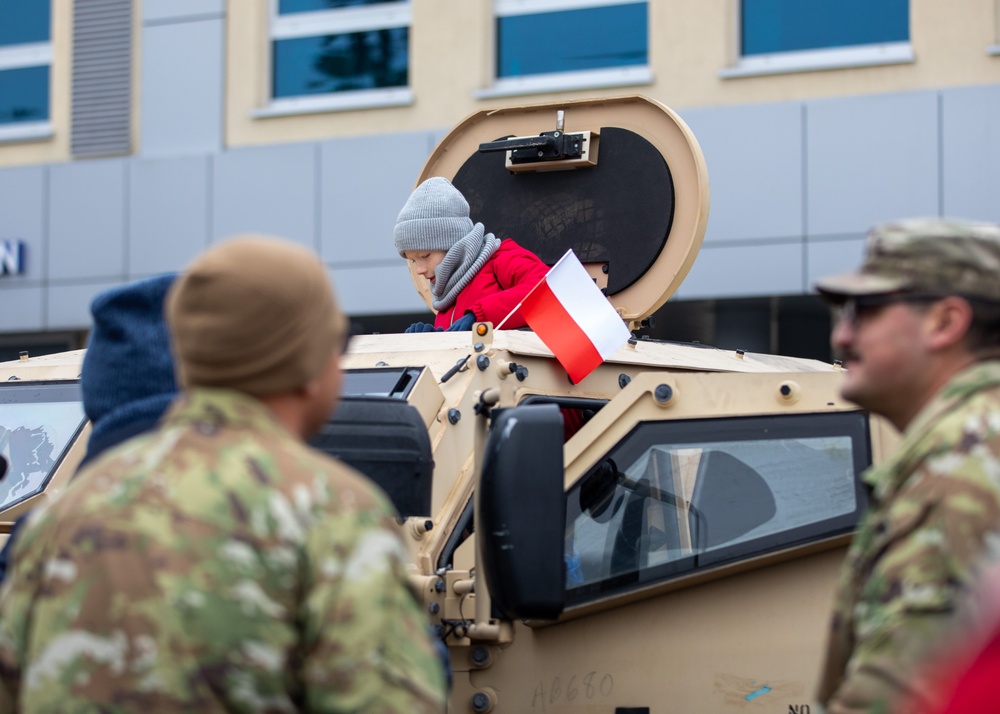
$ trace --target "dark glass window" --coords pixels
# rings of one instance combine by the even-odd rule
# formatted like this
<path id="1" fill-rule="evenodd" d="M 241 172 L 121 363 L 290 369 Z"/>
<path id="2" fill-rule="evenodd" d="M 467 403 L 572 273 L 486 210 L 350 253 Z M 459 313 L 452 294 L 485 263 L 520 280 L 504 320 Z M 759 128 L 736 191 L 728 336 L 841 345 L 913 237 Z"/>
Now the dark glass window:
<path id="1" fill-rule="evenodd" d="M 567 601 L 573 604 L 726 563 L 737 561 L 853 530 L 865 501 L 857 476 L 871 463 L 866 415 L 861 412 L 839 413 L 652 422 L 640 424 L 567 493 Z"/>
<path id="2" fill-rule="evenodd" d="M 50 2 L 46 0 L 0 0 L 0 46 L 29 43 L 48 42 L 50 38 Z"/>
<path id="3" fill-rule="evenodd" d="M 406 86 L 408 81 L 408 28 L 394 28 L 362 32 L 274 41 L 273 68 L 273 97 L 279 98 L 357 90 Z"/>
<path id="4" fill-rule="evenodd" d="M 895 42 L 904 42 L 909 40 L 909 0 L 742 0 L 742 52 L 743 56 Z"/>
<path id="5" fill-rule="evenodd" d="M 581 71 L 648 64 L 648 35 L 647 2 L 530 14 L 501 16 L 497 18 L 497 74 L 499 78 L 558 72 Z"/>
<path id="6" fill-rule="evenodd" d="M 278 14 L 289 14 L 337 9 L 367 5 L 373 5 L 388 4 L 396 2 L 402 2 L 406 0 L 279 0 Z"/>
<path id="7" fill-rule="evenodd" d="M 28 67 L 0 71 L 0 125 L 22 122 L 48 121 L 49 115 L 49 65 L 38 67 Z"/>
<path id="8" fill-rule="evenodd" d="M 64 382 L 23 386 L 5 385 L 0 388 L 0 449 L 9 463 L 7 474 L 0 483 L 0 511 L 42 491 L 85 421 L 82 405 L 79 384 Z"/>

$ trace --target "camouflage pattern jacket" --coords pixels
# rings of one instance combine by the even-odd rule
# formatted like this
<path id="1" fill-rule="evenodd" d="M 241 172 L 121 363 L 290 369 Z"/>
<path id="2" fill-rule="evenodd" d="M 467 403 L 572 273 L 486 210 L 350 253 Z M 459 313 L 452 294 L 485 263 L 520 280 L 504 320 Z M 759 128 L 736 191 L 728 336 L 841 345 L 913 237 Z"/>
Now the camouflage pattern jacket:
<path id="1" fill-rule="evenodd" d="M 84 469 L 58 499 L 32 517 L 14 551 L 12 573 L 0 594 L 0 712 L 443 712 L 444 676 L 430 637 L 428 622 L 407 582 L 404 543 L 392 529 L 394 513 L 384 494 L 346 466 L 310 448 L 282 427 L 257 400 L 226 390 L 194 390 L 174 403 L 157 429 L 109 451 Z"/>
<path id="2" fill-rule="evenodd" d="M 966 614 L 979 560 L 985 552 L 987 541 L 1000 530 L 1000 361 L 984 361 L 957 374 L 917 416 L 906 430 L 898 450 L 885 462 L 868 470 L 862 477 L 870 488 L 870 506 L 850 547 L 840 578 L 826 661 L 819 694 L 828 714 L 871 712 L 918 711 L 933 697 L 934 684 L 919 670 L 932 651 L 944 645 Z M 905 709 L 893 709 L 893 702 L 907 701 Z"/>

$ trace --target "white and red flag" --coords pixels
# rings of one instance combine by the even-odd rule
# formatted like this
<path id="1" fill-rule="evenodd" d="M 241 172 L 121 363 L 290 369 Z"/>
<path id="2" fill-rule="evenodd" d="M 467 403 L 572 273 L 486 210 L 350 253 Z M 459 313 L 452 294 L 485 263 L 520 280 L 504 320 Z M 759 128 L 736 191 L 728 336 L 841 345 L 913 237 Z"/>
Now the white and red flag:
<path id="1" fill-rule="evenodd" d="M 541 282 L 529 293 L 520 306 L 522 316 L 563 366 L 574 383 L 578 383 L 627 341 L 631 335 L 622 319 L 595 283 L 574 253 L 569 249 L 549 271 Z"/>

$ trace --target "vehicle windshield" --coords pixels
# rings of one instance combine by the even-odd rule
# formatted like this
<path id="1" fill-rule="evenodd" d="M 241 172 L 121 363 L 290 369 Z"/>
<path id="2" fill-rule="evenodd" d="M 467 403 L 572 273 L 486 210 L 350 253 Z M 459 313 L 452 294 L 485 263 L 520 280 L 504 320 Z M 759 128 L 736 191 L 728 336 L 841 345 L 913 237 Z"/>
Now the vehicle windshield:
<path id="1" fill-rule="evenodd" d="M 40 492 L 48 482 L 85 420 L 81 399 L 79 384 L 75 382 L 58 383 L 0 384 L 0 450 L 9 462 L 9 469 L 0 484 L 0 510 L 4 510 Z"/>

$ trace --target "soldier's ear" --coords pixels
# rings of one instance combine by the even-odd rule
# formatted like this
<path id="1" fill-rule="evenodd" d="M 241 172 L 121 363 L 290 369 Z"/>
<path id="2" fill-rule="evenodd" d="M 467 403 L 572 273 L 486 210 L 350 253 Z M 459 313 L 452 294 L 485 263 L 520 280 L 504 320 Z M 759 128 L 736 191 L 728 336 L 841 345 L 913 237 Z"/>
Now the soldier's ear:
<path id="1" fill-rule="evenodd" d="M 928 345 L 932 350 L 943 350 L 952 348 L 963 343 L 972 323 L 973 315 L 972 308 L 968 301 L 958 296 L 948 296 L 932 304 L 927 311 L 926 322 Z"/>

